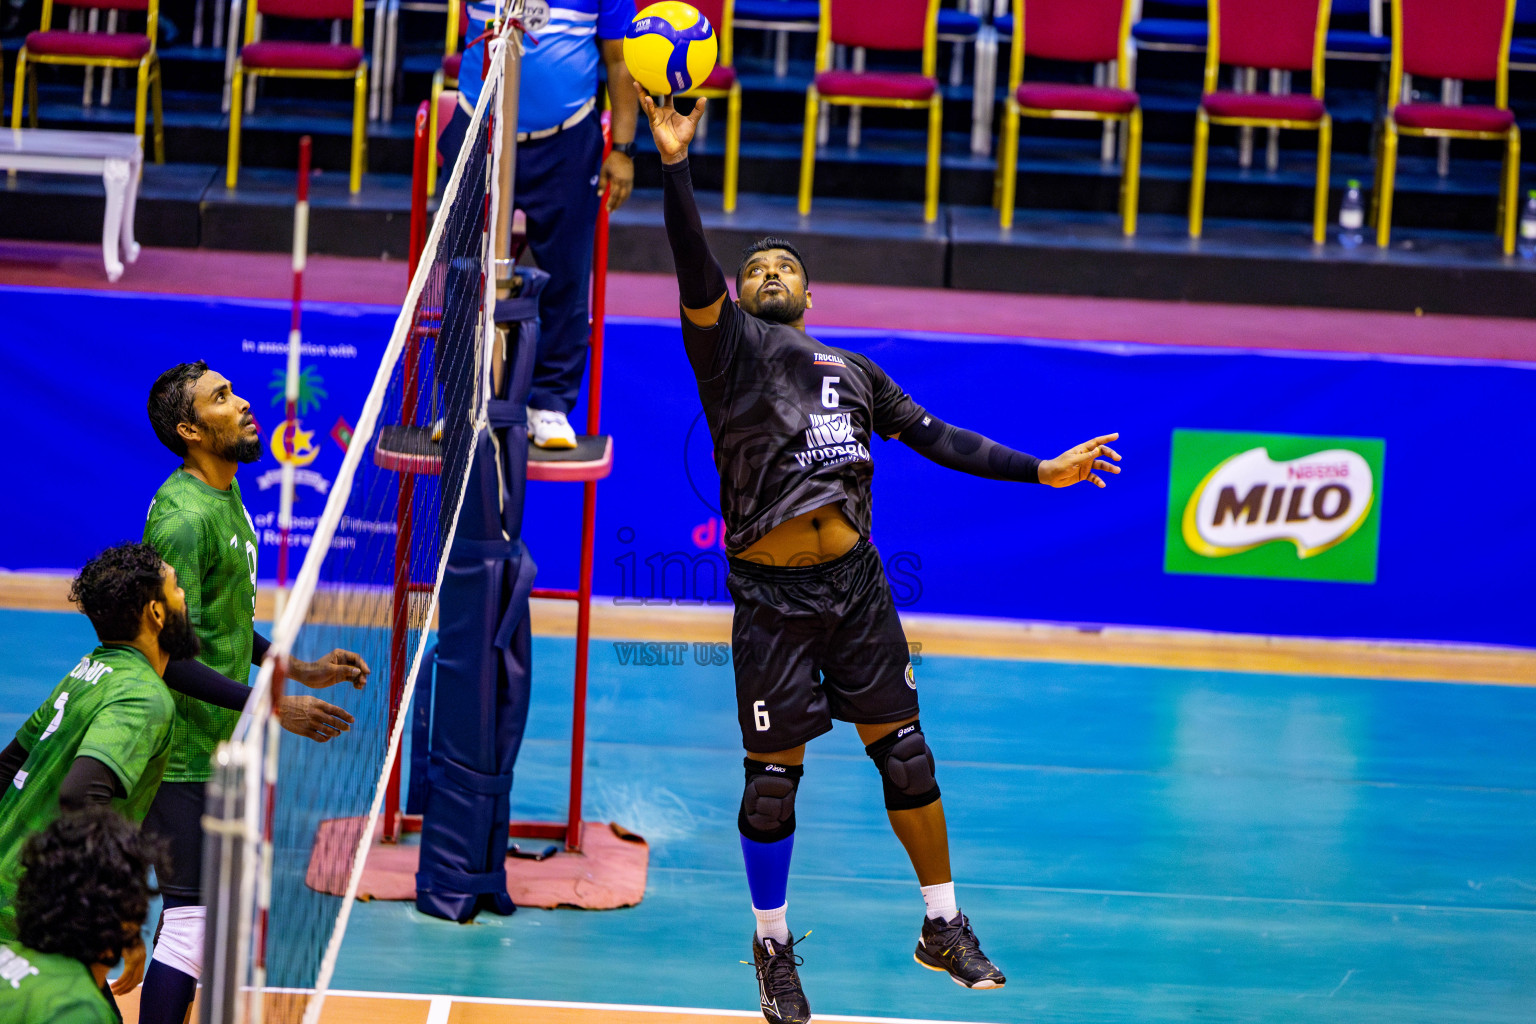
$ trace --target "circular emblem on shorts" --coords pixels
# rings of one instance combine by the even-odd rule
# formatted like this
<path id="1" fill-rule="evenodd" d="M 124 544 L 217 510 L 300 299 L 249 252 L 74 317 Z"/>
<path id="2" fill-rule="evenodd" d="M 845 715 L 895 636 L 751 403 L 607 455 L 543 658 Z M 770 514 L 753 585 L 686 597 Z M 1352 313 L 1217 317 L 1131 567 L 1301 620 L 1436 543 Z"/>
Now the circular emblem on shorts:
<path id="1" fill-rule="evenodd" d="M 530 32 L 536 32 L 547 26 L 550 20 L 550 7 L 547 0 L 526 0 L 522 20 Z"/>
<path id="2" fill-rule="evenodd" d="M 906 683 L 911 689 L 915 690 L 916 686 L 914 670 L 910 660 L 904 674 Z"/>

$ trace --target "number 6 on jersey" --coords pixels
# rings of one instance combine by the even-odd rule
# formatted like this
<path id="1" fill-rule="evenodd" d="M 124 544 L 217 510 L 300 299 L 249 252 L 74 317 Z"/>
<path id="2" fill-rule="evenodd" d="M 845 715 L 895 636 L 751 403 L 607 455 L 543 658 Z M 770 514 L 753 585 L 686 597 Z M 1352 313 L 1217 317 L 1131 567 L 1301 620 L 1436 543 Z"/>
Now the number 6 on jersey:
<path id="1" fill-rule="evenodd" d="M 822 404 L 825 408 L 836 409 L 839 405 L 839 395 L 834 386 L 840 382 L 840 376 L 824 376 L 822 380 L 821 399 Z"/>

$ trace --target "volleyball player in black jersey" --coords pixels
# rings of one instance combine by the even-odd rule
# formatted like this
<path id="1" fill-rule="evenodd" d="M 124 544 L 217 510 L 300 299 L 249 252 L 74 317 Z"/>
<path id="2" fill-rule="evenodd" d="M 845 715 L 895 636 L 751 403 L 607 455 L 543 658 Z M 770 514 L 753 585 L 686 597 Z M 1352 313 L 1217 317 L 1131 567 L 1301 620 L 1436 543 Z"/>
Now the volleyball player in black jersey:
<path id="1" fill-rule="evenodd" d="M 888 819 L 915 867 L 927 908 L 914 959 L 969 988 L 1001 988 L 1005 975 L 987 959 L 955 899 L 934 758 L 924 739 L 906 641 L 870 531 L 871 438 L 896 438 L 941 465 L 985 477 L 1066 487 L 1085 480 L 1103 488 L 1101 473 L 1119 473 L 1110 433 L 1044 462 L 943 422 L 917 404 L 867 357 L 813 340 L 803 328 L 810 302 L 805 265 L 790 242 L 770 237 L 748 248 L 737 275 L 738 302 L 731 302 L 722 270 L 708 250 L 692 191 L 686 152 L 706 101 L 685 118 L 668 101 L 659 107 L 637 86 L 663 165 L 665 219 L 679 280 L 684 341 L 715 448 L 735 610 L 732 644 L 746 781 L 738 822 L 757 927 L 753 942 L 762 1010 L 770 1024 L 796 1024 L 811 1019 L 785 917 L 787 879 L 795 825 L 794 802 L 807 742 L 831 729 L 833 718 L 853 723 L 882 777 Z"/>

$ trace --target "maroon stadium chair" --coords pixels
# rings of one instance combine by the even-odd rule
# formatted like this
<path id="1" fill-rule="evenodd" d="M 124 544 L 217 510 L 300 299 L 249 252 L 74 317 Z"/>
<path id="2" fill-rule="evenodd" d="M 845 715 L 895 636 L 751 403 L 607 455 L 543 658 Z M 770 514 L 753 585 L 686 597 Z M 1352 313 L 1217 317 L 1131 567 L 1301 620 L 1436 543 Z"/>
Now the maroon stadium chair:
<path id="1" fill-rule="evenodd" d="M 366 155 L 365 119 L 367 98 L 368 68 L 363 49 L 363 0 L 253 0 L 247 5 L 243 45 L 235 63 L 232 83 L 226 188 L 234 189 L 237 184 L 244 85 L 246 76 L 325 79 L 352 79 L 354 83 L 354 110 L 352 132 L 350 192 L 359 192 Z M 351 20 L 351 45 L 295 41 L 257 41 L 258 20 L 266 17 L 315 20 Z"/>
<path id="2" fill-rule="evenodd" d="M 1207 48 L 1203 97 L 1198 109 L 1189 217 L 1190 238 L 1201 237 L 1210 125 L 1308 130 L 1318 132 L 1313 239 L 1318 244 L 1325 242 L 1332 124 L 1323 101 L 1325 43 L 1328 19 L 1328 0 L 1210 0 L 1208 11 L 1210 43 Z M 1311 94 L 1243 93 L 1217 90 L 1219 68 L 1223 63 L 1239 67 L 1285 71 L 1311 71 Z"/>
<path id="3" fill-rule="evenodd" d="M 723 99 L 727 104 L 727 115 L 723 196 L 723 212 L 731 213 L 736 209 L 739 156 L 741 105 L 741 85 L 733 64 L 733 30 L 734 0 L 692 0 L 693 4 L 714 28 L 718 41 L 718 59 L 715 67 L 705 81 L 690 91 L 680 94 L 689 97 L 702 97 L 717 101 Z"/>
<path id="4" fill-rule="evenodd" d="M 938 0 L 822 0 L 817 42 L 815 79 L 807 92 L 798 211 L 804 216 L 810 212 L 818 125 L 822 104 L 928 110 L 928 122 L 924 218 L 929 224 L 937 218 L 942 128 L 942 98 L 935 73 L 936 61 Z M 921 53 L 921 73 L 838 70 L 831 69 L 831 52 L 833 44 L 867 49 Z"/>
<path id="5" fill-rule="evenodd" d="M 1514 252 L 1518 211 L 1520 133 L 1508 105 L 1508 75 L 1515 0 L 1397 0 L 1392 8 L 1393 44 L 1388 97 L 1402 99 L 1405 75 L 1466 81 L 1494 81 L 1496 98 L 1493 106 L 1455 106 L 1420 102 L 1397 103 L 1386 118 L 1378 162 L 1378 178 L 1374 196 L 1378 246 L 1389 246 L 1399 136 L 1500 141 L 1506 145 L 1498 224 L 1506 256 Z"/>
<path id="6" fill-rule="evenodd" d="M 153 152 L 156 163 L 164 163 L 164 155 L 160 69 L 155 45 L 158 17 L 159 0 L 73 0 L 67 6 L 93 9 L 144 12 L 147 18 L 145 33 L 101 33 L 54 30 L 50 28 L 54 0 L 43 0 L 40 31 L 30 33 L 18 54 L 11 124 L 13 129 L 20 127 L 24 99 L 30 95 L 29 122 L 35 128 L 37 121 L 36 64 L 68 65 L 112 69 L 137 69 L 134 131 L 142 140 L 145 129 L 147 92 L 153 94 Z"/>
<path id="7" fill-rule="evenodd" d="M 1120 122 L 1128 124 L 1120 203 L 1124 235 L 1135 235 L 1141 146 L 1142 116 L 1138 95 L 1129 89 L 1128 39 L 1134 14 L 1135 0 L 1012 0 L 1013 24 L 1023 26 L 1023 31 L 1012 33 L 1009 94 L 1004 123 L 1004 138 L 998 166 L 1001 187 L 1000 224 L 1004 229 L 1012 226 L 1015 201 L 1020 117 Z M 1115 87 L 1023 81 L 1026 57 L 1100 64 L 1115 62 L 1118 80 Z"/>

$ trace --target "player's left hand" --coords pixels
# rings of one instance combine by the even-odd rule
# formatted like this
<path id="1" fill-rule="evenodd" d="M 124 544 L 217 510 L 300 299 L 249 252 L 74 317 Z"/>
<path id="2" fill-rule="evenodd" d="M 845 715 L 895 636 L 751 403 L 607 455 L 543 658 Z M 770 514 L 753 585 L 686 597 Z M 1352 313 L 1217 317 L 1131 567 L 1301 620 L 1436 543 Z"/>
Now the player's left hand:
<path id="1" fill-rule="evenodd" d="M 290 676 L 309 688 L 325 688 L 344 681 L 350 681 L 355 689 L 363 689 L 371 670 L 367 662 L 359 654 L 341 649 L 336 649 L 315 662 L 293 662 L 290 666 Z"/>
<path id="2" fill-rule="evenodd" d="M 133 991 L 141 982 L 144 976 L 146 965 L 146 949 L 141 937 L 134 945 L 123 950 L 123 971 L 119 978 L 110 985 L 111 993 L 117 996 L 123 996 Z"/>
<path id="3" fill-rule="evenodd" d="M 1107 485 L 1098 472 L 1120 474 L 1120 468 L 1104 458 L 1119 462 L 1122 457 L 1107 444 L 1118 439 L 1118 432 L 1092 439 L 1069 450 L 1056 458 L 1042 461 L 1038 468 L 1040 482 L 1058 488 L 1066 487 L 1087 480 L 1101 489 Z"/>
<path id="4" fill-rule="evenodd" d="M 600 173 L 597 190 L 600 197 L 608 190 L 606 210 L 610 213 L 618 209 L 629 197 L 633 189 L 634 171 L 632 159 L 623 153 L 611 152 L 605 160 Z"/>

